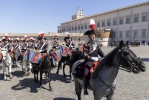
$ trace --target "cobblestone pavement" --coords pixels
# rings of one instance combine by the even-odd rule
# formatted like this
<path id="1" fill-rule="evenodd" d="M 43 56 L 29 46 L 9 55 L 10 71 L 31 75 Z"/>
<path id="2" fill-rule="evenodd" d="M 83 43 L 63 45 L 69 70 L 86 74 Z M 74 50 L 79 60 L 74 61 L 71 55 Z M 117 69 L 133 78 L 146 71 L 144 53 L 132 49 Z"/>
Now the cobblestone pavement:
<path id="1" fill-rule="evenodd" d="M 77 96 L 75 94 L 74 86 L 74 82 L 69 80 L 69 77 L 64 78 L 62 74 L 62 70 L 60 70 L 60 74 L 58 75 L 54 73 L 56 73 L 56 69 L 55 68 L 52 72 L 52 77 L 51 75 L 52 80 L 51 83 L 53 90 L 52 92 L 48 91 L 48 85 L 45 78 L 44 77 L 43 84 L 43 88 L 39 88 L 39 82 L 35 83 L 34 84 L 33 78 L 33 74 L 27 77 L 28 76 L 23 76 L 23 74 L 21 71 L 21 67 L 19 68 L 12 68 L 13 72 L 12 74 L 14 75 L 13 79 L 10 81 L 8 76 L 8 81 L 3 81 L 3 77 L 2 70 L 0 70 L 0 100 L 77 100 Z M 148 50 L 149 52 L 149 47 L 147 46 L 142 46 L 140 47 L 131 47 L 132 50 L 139 56 L 140 56 L 147 66 L 147 71 L 143 73 L 138 74 L 128 73 L 120 70 L 118 75 L 117 78 L 117 87 L 115 91 L 114 100 L 149 100 L 149 72 L 148 68 L 149 64 L 149 55 Z M 85 100 L 93 100 L 93 96 L 92 91 L 89 91 L 89 95 L 88 96 L 84 96 L 82 93 L 82 99 Z M 103 47 L 101 48 L 105 53 L 106 54 L 114 48 L 108 47 Z M 69 67 L 66 67 L 66 73 L 68 76 L 69 72 Z M 106 100 L 104 97 L 102 100 Z"/>

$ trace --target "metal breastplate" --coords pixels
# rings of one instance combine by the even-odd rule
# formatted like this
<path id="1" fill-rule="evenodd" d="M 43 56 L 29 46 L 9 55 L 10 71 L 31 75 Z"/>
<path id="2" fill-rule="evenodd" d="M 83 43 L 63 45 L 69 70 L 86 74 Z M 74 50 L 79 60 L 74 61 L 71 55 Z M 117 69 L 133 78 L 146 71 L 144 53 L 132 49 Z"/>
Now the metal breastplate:
<path id="1" fill-rule="evenodd" d="M 96 50 L 97 46 L 97 43 L 96 42 L 92 43 L 94 42 L 88 42 L 89 50 L 90 53 Z"/>

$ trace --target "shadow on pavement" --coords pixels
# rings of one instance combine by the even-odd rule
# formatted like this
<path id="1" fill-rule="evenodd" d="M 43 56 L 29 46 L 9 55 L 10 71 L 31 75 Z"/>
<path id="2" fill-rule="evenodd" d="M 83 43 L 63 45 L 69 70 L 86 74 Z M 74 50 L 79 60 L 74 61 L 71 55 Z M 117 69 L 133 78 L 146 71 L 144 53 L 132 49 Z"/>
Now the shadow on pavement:
<path id="1" fill-rule="evenodd" d="M 37 93 L 39 89 L 38 90 L 39 86 L 39 82 L 34 82 L 34 79 L 32 78 L 25 78 L 27 79 L 19 80 L 20 82 L 18 84 L 11 87 L 13 90 L 20 90 L 28 88 L 30 88 L 30 92 L 33 93 Z M 47 83 L 46 79 L 43 79 L 42 81 L 42 85 L 48 84 Z M 45 89 L 44 87 L 43 89 Z"/>
<path id="2" fill-rule="evenodd" d="M 71 82 L 70 78 L 66 78 L 69 76 L 67 74 L 65 78 L 64 75 L 57 74 L 55 73 L 51 73 L 51 80 L 54 81 L 58 80 L 65 83 L 71 83 Z"/>
<path id="3" fill-rule="evenodd" d="M 17 70 L 17 71 L 12 72 L 12 75 L 18 77 L 24 77 L 24 72 L 22 71 Z"/>
<path id="4" fill-rule="evenodd" d="M 55 98 L 52 100 L 76 100 L 74 99 L 69 98 L 57 97 L 59 98 Z"/>

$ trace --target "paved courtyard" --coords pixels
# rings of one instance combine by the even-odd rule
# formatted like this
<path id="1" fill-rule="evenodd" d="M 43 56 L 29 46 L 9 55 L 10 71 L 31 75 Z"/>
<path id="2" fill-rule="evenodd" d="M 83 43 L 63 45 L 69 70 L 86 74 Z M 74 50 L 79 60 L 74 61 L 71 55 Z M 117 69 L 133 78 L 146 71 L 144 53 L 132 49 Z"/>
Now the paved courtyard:
<path id="1" fill-rule="evenodd" d="M 75 94 L 74 86 L 74 82 L 69 80 L 69 77 L 63 77 L 62 72 L 62 70 L 60 70 L 60 74 L 59 75 L 55 74 L 56 72 L 56 67 L 53 71 L 52 69 L 52 75 L 51 77 L 52 79 L 51 83 L 53 90 L 52 92 L 48 91 L 48 85 L 45 78 L 43 80 L 43 88 L 39 88 L 39 82 L 35 83 L 34 84 L 33 78 L 33 74 L 27 77 L 28 76 L 23 76 L 23 74 L 21 71 L 21 67 L 19 68 L 12 68 L 14 77 L 13 78 L 10 82 L 8 77 L 8 81 L 3 81 L 3 77 L 2 70 L 0 70 L 0 100 L 77 100 L 77 96 Z M 149 68 L 148 70 L 149 62 L 149 46 L 143 46 L 139 47 L 131 47 L 132 50 L 139 56 L 140 56 L 145 63 L 147 67 L 147 68 L 146 72 L 138 74 L 136 74 L 125 72 L 120 70 L 119 73 L 117 77 L 117 89 L 116 87 L 115 93 L 114 100 L 149 100 Z M 82 91 L 82 99 L 85 100 L 93 100 L 93 96 L 92 91 L 89 91 L 89 95 L 88 96 L 84 96 Z M 106 54 L 114 48 L 108 47 L 102 47 L 101 49 L 103 50 L 105 54 Z M 68 76 L 69 72 L 69 67 L 66 67 L 66 73 Z M 105 98 L 101 99 L 104 100 L 105 100 Z"/>

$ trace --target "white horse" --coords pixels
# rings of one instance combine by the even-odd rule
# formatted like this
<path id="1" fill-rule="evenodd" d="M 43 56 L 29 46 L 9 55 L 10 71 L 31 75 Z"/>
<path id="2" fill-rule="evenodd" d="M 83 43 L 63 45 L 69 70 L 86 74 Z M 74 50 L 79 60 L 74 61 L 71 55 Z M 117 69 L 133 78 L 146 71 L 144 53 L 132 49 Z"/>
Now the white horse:
<path id="1" fill-rule="evenodd" d="M 2 58 L 2 65 L 4 76 L 4 80 L 7 80 L 6 73 L 6 67 L 8 67 L 8 73 L 9 71 L 8 75 L 10 76 L 10 79 L 12 79 L 12 76 L 11 71 L 12 73 L 11 66 L 12 68 L 11 62 L 11 58 L 9 54 L 7 49 L 5 48 L 1 48 Z"/>
<path id="2" fill-rule="evenodd" d="M 21 67 L 22 65 L 22 70 L 25 74 L 23 75 L 27 76 L 30 75 L 32 67 L 31 61 L 30 63 L 26 58 L 26 57 L 23 56 L 23 58 L 20 62 Z M 28 52 L 26 51 L 24 55 L 27 55 Z"/>

